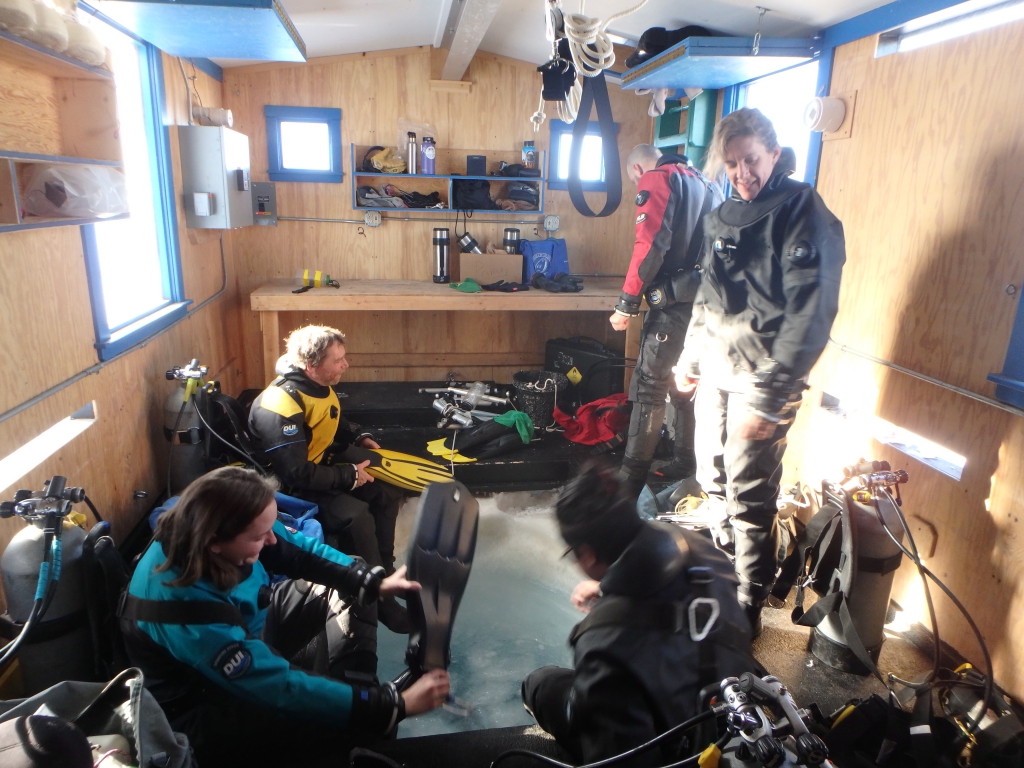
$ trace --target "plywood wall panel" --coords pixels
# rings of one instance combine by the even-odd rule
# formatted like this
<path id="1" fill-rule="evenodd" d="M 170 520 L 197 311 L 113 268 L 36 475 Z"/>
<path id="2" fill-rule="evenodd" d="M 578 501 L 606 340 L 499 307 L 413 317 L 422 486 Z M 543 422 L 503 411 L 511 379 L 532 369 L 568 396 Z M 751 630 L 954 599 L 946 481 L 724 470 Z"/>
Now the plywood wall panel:
<path id="1" fill-rule="evenodd" d="M 230 278 L 223 294 L 145 345 L 0 423 L 0 457 L 6 455 L 93 399 L 97 403 L 98 422 L 19 482 L 20 487 L 37 488 L 52 474 L 66 475 L 71 483 L 85 487 L 103 516 L 112 523 L 115 537 L 122 538 L 153 505 L 165 482 L 167 444 L 162 433 L 162 404 L 174 386 L 163 377 L 166 369 L 195 357 L 211 367 L 228 391 L 237 391 L 241 370 L 240 316 L 230 243 L 226 252 Z M 0 401 L 0 413 L 97 363 L 79 230 L 76 226 L 0 234 L 0 328 L 0 358 L 6 387 Z M 190 243 L 179 207 L 178 231 L 187 296 L 197 304 L 215 295 L 222 285 L 218 240 L 197 246 Z M 174 99 L 176 77 L 182 104 L 184 91 L 174 59 L 164 57 L 167 98 Z M 220 85 L 201 72 L 196 84 L 206 104 L 219 104 Z M 58 148 L 29 149 L 36 137 L 27 133 L 1 145 L 8 149 L 55 152 Z M 18 521 L 4 521 L 0 528 L 0 550 L 21 527 Z M 185 122 L 187 113 L 168 101 L 168 114 Z M 47 95 L 43 90 L 41 114 L 45 117 Z M 145 491 L 146 498 L 134 499 L 135 491 Z M 175 154 L 175 178 L 181 178 Z M 0 114 L 8 114 L 3 103 Z"/>
<path id="2" fill-rule="evenodd" d="M 824 143 L 818 189 L 846 228 L 848 262 L 844 270 L 839 314 L 831 334 L 838 342 L 960 387 L 991 396 L 987 374 L 1001 369 L 1021 291 L 1008 295 L 1006 285 L 1020 286 L 1024 271 L 1019 248 L 1024 234 L 1024 148 L 1019 119 L 1024 110 L 1024 85 L 1016 75 L 1024 61 L 1018 42 L 1024 26 L 1019 22 L 908 53 L 875 59 L 873 38 L 855 42 L 836 50 L 831 93 L 858 92 L 853 137 Z M 830 347 L 812 374 L 808 402 L 792 431 L 786 478 L 816 483 L 862 456 L 883 458 L 910 471 L 911 481 L 904 489 L 905 511 L 930 523 L 937 531 L 936 553 L 927 563 L 967 605 L 991 647 L 998 683 L 1019 696 L 1024 695 L 1024 600 L 1018 585 L 1024 578 L 1021 518 L 1024 507 L 1024 488 L 1019 469 L 1024 458 L 1024 419 Z M 966 457 L 964 474 L 958 482 L 871 438 L 874 415 L 912 431 Z M 976 662 L 982 657 L 968 626 L 948 600 L 937 599 L 941 637 Z M 902 567 L 893 596 L 918 620 L 925 620 L 923 598 L 912 567 Z M 838 396 L 850 413 L 842 420 L 814 406 L 822 390 Z"/>
<path id="3" fill-rule="evenodd" d="M 11 151 L 47 154 L 62 154 L 62 143 L 54 79 L 45 74 L 24 69 L 6 60 L 0 60 L 0 103 L 4 104 L 0 112 L 0 148 Z"/>
<path id="4" fill-rule="evenodd" d="M 454 168 L 462 169 L 466 153 L 517 155 L 524 140 L 533 139 L 540 149 L 548 149 L 549 126 L 535 134 L 528 119 L 537 109 L 541 81 L 532 64 L 489 54 L 477 54 L 466 75 L 473 85 L 471 94 L 432 92 L 429 87 L 431 53 L 429 46 L 361 56 L 331 57 L 301 65 L 243 67 L 225 70 L 224 105 L 235 112 L 236 128 L 250 137 L 253 179 L 266 180 L 264 104 L 342 108 L 344 184 L 277 184 L 280 216 L 361 219 L 351 202 L 349 144 L 394 146 L 399 119 L 431 124 L 439 147 L 455 155 Z M 300 268 L 318 268 L 340 279 L 431 279 L 431 231 L 436 225 L 456 229 L 453 215 L 414 222 L 386 222 L 378 229 L 343 223 L 281 222 L 277 228 L 249 228 L 229 234 L 240 261 L 239 289 L 244 296 L 271 277 L 292 276 Z M 413 314 L 385 313 L 386 323 L 344 317 L 332 320 L 359 329 L 359 343 L 390 352 L 433 352 L 437 343 L 453 353 L 495 349 L 493 338 L 512 347 L 505 351 L 537 354 L 546 338 L 567 334 L 582 323 L 589 335 L 605 336 L 606 318 L 552 318 L 546 327 L 503 313 L 495 325 L 472 323 L 451 337 L 454 320 Z M 546 192 L 546 210 L 561 217 L 560 235 L 568 240 L 572 271 L 623 275 L 631 252 L 635 212 L 632 190 L 623 170 L 624 196 L 622 207 L 610 218 L 586 219 L 573 210 L 566 192 Z M 634 144 L 651 140 L 653 121 L 646 115 L 647 101 L 612 87 L 611 97 L 619 127 L 619 148 L 624 159 Z M 478 242 L 500 242 L 504 226 L 518 226 L 524 238 L 543 237 L 539 215 L 524 214 L 490 223 L 482 213 L 467 225 Z M 259 316 L 246 310 L 243 314 L 246 384 L 254 387 L 264 384 Z M 424 377 L 425 370 L 407 368 L 387 374 L 361 365 L 350 371 L 350 377 Z M 281 335 L 295 326 L 283 319 Z M 603 204 L 591 195 L 594 208 Z M 416 189 L 418 180 L 404 184 Z"/>

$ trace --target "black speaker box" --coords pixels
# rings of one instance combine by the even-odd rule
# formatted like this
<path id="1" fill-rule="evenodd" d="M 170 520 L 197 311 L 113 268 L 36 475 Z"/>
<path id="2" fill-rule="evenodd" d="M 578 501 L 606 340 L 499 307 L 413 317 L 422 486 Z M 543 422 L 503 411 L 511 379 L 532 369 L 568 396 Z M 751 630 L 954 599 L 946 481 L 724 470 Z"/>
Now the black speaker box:
<path id="1" fill-rule="evenodd" d="M 482 155 L 467 155 L 467 176 L 486 176 L 486 156 Z"/>

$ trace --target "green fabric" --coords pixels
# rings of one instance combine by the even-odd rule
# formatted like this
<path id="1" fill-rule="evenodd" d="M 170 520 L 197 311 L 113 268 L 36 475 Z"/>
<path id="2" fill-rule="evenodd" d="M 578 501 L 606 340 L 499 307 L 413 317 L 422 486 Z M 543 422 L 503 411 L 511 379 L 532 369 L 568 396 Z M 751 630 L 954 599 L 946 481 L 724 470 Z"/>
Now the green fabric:
<path id="1" fill-rule="evenodd" d="M 512 410 L 500 415 L 495 416 L 493 420 L 498 423 L 517 430 L 524 444 L 528 444 L 532 439 L 534 432 L 534 424 L 528 415 L 524 412 Z"/>
<path id="2" fill-rule="evenodd" d="M 459 291 L 467 293 L 474 293 L 483 291 L 478 283 L 473 278 L 468 278 L 460 283 L 449 283 L 450 287 Z"/>

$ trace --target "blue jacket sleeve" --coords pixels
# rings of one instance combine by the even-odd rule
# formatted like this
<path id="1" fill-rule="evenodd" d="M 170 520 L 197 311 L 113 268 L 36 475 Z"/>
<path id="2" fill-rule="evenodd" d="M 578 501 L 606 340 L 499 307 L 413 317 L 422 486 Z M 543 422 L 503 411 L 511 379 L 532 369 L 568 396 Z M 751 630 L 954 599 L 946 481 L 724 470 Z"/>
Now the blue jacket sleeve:
<path id="1" fill-rule="evenodd" d="M 241 700 L 254 702 L 290 719 L 316 722 L 335 727 L 345 727 L 349 722 L 352 708 L 353 690 L 349 685 L 329 678 L 316 676 L 292 667 L 259 639 L 249 636 L 241 628 L 224 624 L 192 625 L 175 625 L 140 622 L 139 627 L 180 661 Z"/>

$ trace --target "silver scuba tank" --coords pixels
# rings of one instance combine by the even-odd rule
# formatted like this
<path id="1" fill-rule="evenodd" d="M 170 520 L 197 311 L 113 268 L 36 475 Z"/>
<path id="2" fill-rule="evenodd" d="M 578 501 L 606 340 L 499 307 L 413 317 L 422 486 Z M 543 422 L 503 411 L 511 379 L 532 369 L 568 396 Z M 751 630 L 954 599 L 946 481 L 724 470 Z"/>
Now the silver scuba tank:
<path id="1" fill-rule="evenodd" d="M 59 523 L 63 526 L 61 538 L 62 553 L 58 579 L 52 601 L 17 650 L 26 695 L 32 695 L 64 680 L 92 680 L 94 676 L 92 642 L 85 592 L 82 553 L 86 532 L 76 525 L 64 523 L 62 511 Z M 41 567 L 47 555 L 44 545 L 44 529 L 48 521 L 38 516 L 30 498 L 28 504 L 16 509 L 14 503 L 4 502 L 3 518 L 17 513 L 27 523 L 26 527 L 13 537 L 0 559 L 0 569 L 8 611 L 0 619 L 0 632 L 10 640 L 19 634 L 33 610 Z M 63 478 L 53 478 L 61 483 L 49 486 L 63 492 Z M 23 502 L 30 492 L 18 491 L 18 496 Z M 43 503 L 53 502 L 51 498 L 42 498 Z M 70 512 L 70 503 L 65 502 L 65 510 Z M 71 492 L 85 492 L 75 488 Z"/>
<path id="2" fill-rule="evenodd" d="M 902 544 L 903 530 L 891 497 L 886 494 L 873 494 L 869 500 L 858 501 L 855 493 L 847 493 L 846 498 L 848 516 L 843 522 L 851 521 L 852 552 L 844 552 L 844 556 L 853 558 L 853 575 L 847 593 L 847 606 L 856 632 L 872 660 L 876 662 L 884 639 L 884 627 L 889 606 L 892 586 L 902 555 L 901 551 L 889 536 L 879 521 L 876 506 L 887 526 Z M 868 673 L 851 650 L 838 615 L 832 612 L 817 626 L 812 634 L 810 651 L 821 661 L 836 668 L 861 674 Z"/>
<path id="3" fill-rule="evenodd" d="M 176 366 L 165 373 L 166 379 L 181 382 L 168 396 L 164 404 L 164 434 L 170 445 L 169 452 L 170 472 L 168 494 L 177 495 L 191 482 L 205 473 L 204 430 L 195 406 L 195 392 L 208 370 L 206 366 L 200 366 L 198 359 L 193 359 L 184 367 Z"/>

